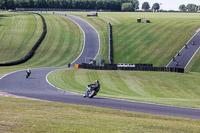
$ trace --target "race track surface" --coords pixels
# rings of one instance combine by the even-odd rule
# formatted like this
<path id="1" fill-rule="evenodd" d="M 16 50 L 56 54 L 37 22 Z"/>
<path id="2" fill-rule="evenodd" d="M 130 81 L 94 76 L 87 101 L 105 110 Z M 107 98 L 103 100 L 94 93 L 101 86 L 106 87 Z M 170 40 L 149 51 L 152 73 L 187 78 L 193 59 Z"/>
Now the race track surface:
<path id="1" fill-rule="evenodd" d="M 199 49 L 200 45 L 200 29 L 186 44 L 179 52 L 170 62 L 167 66 L 167 67 L 171 67 L 186 68 L 189 63 L 193 57 Z"/>
<path id="2" fill-rule="evenodd" d="M 136 112 L 155 114 L 160 115 L 164 115 L 180 117 L 196 119 L 200 120 L 200 109 L 185 108 L 169 106 L 152 104 L 135 102 L 121 100 L 104 98 L 96 97 L 92 99 L 87 98 L 83 98 L 82 95 L 77 94 L 58 89 L 50 85 L 46 80 L 46 75 L 50 72 L 59 68 L 42 68 L 38 69 L 33 69 L 32 74 L 29 79 L 25 79 L 25 70 L 12 73 L 4 77 L 0 81 L 0 91 L 15 95 L 20 96 L 37 99 L 51 101 L 68 103 L 85 105 L 101 107 L 106 108 L 117 109 Z M 72 16 L 66 15 L 68 16 L 62 15 L 72 20 L 79 24 L 82 29 L 85 33 L 85 46 L 83 51 L 80 57 L 74 62 L 73 62 L 72 66 L 77 63 L 81 63 L 86 61 L 85 57 L 89 57 L 94 59 L 98 53 L 99 49 L 99 38 L 97 32 L 88 23 L 81 19 Z"/>

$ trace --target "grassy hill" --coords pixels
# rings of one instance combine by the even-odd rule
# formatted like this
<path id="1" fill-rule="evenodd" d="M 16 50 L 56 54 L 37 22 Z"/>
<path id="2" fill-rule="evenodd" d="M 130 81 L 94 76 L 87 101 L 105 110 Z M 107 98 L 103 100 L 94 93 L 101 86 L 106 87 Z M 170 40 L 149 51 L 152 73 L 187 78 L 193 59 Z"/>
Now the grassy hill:
<path id="1" fill-rule="evenodd" d="M 94 82 L 95 80 L 99 80 L 101 85 L 101 90 L 98 96 L 116 98 L 137 101 L 155 103 L 168 105 L 172 105 L 185 107 L 189 107 L 200 108 L 200 82 L 199 84 L 200 77 L 200 73 L 188 74 L 171 73 L 163 72 L 150 72 L 128 71 L 102 71 L 104 70 L 98 71 L 94 70 L 74 69 L 64 69 L 60 70 L 56 70 L 48 76 L 48 80 L 56 86 L 65 90 L 74 92 L 84 94 L 87 85 Z"/>
<path id="2" fill-rule="evenodd" d="M 33 67 L 47 67 L 64 66 L 73 61 L 79 56 L 82 50 L 83 44 L 84 43 L 83 39 L 83 34 L 80 28 L 75 23 L 70 20 L 60 16 L 56 15 L 46 14 L 42 14 L 44 17 L 46 21 L 47 25 L 47 34 L 44 40 L 33 58 L 26 63 L 21 66 L 27 65 Z"/>
<path id="3" fill-rule="evenodd" d="M 33 46 L 37 41 L 42 33 L 42 23 L 41 19 L 38 15 L 34 14 L 29 15 L 28 13 L 6 13 L 2 12 L 0 18 L 0 41 L 1 39 L 0 48 L 0 63 L 8 62 L 17 60 L 23 57 L 31 50 Z"/>
<path id="4" fill-rule="evenodd" d="M 186 71 L 195 72 L 200 72 L 200 51 L 198 51 L 189 64 L 186 69 Z"/>
<path id="5" fill-rule="evenodd" d="M 177 52 L 181 49 L 196 32 L 200 28 L 199 19 L 199 14 L 195 13 L 137 13 L 111 12 L 103 13 L 99 12 L 99 17 L 86 17 L 87 12 L 79 13 L 81 12 L 65 12 L 83 18 L 89 22 L 97 29 L 99 33 L 104 33 L 104 35 L 100 34 L 102 38 L 106 39 L 107 33 L 108 21 L 113 25 L 114 53 L 114 63 L 151 63 L 155 66 L 166 66 Z M 198 54 L 193 64 L 192 69 L 186 69 L 192 71 L 199 71 L 200 67 L 197 63 L 198 61 Z M 141 23 L 137 23 L 137 18 L 142 18 L 144 21 L 144 17 L 152 22 L 149 24 Z M 101 41 L 102 47 L 107 47 L 107 41 Z M 107 59 L 107 51 L 103 50 L 101 51 L 106 55 L 105 59 Z M 105 26 L 107 28 L 101 28 Z"/>
<path id="6" fill-rule="evenodd" d="M 115 110 L 84 106 L 39 101 L 5 98 L 0 97 L 1 104 L 0 105 L 0 118 L 0 132 L 132 132 L 199 132 L 199 121 L 165 116 L 159 116 Z M 187 41 L 195 32 L 199 21 L 196 14 L 163 14 L 154 14 L 148 13 L 145 19 L 149 19 L 153 22 L 150 24 L 136 24 L 136 18 L 145 16 L 143 13 L 99 13 L 100 16 L 96 18 L 87 18 L 85 13 L 76 12 L 71 14 L 79 16 L 85 19 L 93 25 L 98 31 L 101 37 L 101 49 L 99 57 L 107 58 L 107 22 L 111 22 L 114 26 L 114 30 L 115 62 L 122 62 L 137 63 L 137 61 L 148 63 L 155 63 L 155 65 L 166 65 L 170 59 L 170 56 L 174 56 L 177 51 L 183 46 L 182 42 Z M 111 97 L 125 99 L 164 104 L 199 108 L 200 99 L 199 94 L 199 73 L 187 73 L 183 74 L 173 73 L 166 73 L 118 71 L 100 71 L 72 69 L 62 69 L 54 72 L 47 78 L 56 86 L 75 92 L 84 93 L 86 85 L 100 78 L 101 88 L 99 96 Z M 47 14 L 43 14 L 47 23 L 47 36 L 33 58 L 27 62 L 23 64 L 11 67 L 0 67 L 0 77 L 7 73 L 17 70 L 29 68 L 44 67 L 62 66 L 74 60 L 79 54 L 82 48 L 83 36 L 79 27 L 70 20 L 59 16 Z M 177 42 L 171 47 L 176 48 L 170 52 L 168 45 L 172 45 L 171 40 L 177 41 L 174 38 L 179 38 Z M 167 33 L 160 38 L 156 37 L 162 33 L 154 27 L 160 28 Z M 142 38 L 142 34 L 147 34 L 147 42 L 142 42 L 146 38 Z M 126 52 L 116 55 L 120 50 L 125 50 Z M 1 36 L 3 32 L 7 32 L 8 29 L 3 29 L 0 35 Z M 172 35 L 177 29 L 178 36 Z M 0 24 L 0 30 L 6 24 Z M 184 28 L 179 30 L 181 24 Z M 0 21 L 5 19 L 0 16 Z M 133 48 L 143 45 L 138 49 Z M 139 53 L 144 53 L 141 58 Z M 163 51 L 155 53 L 156 50 Z M 24 41 L 25 37 L 19 40 Z M 177 16 L 181 20 L 176 20 Z M 181 23 L 186 23 L 186 27 Z M 156 43 L 158 38 L 160 43 Z M 4 15 L 11 14 L 6 12 Z M 131 28 L 137 29 L 137 32 Z M 136 44 L 134 40 L 138 40 Z M 184 31 L 181 35 L 181 31 Z"/>
<path id="7" fill-rule="evenodd" d="M 0 106 L 0 133 L 10 132 L 18 132 L 22 133 L 33 132 L 44 132 L 53 133 L 57 132 L 88 133 L 114 133 L 118 132 L 133 133 L 145 133 L 149 132 L 170 133 L 178 132 L 185 133 L 191 132 L 194 133 L 198 133 L 200 129 L 200 122 L 197 120 L 179 118 L 164 116 L 137 113 L 118 110 L 98 108 L 94 107 L 75 105 L 62 103 L 48 102 L 33 100 L 29 100 L 6 98 L 0 98 L 1 103 Z"/>
<path id="8" fill-rule="evenodd" d="M 128 63 L 151 63 L 155 66 L 166 66 L 172 58 L 186 43 L 193 35 L 200 26 L 198 16 L 199 18 L 199 14 L 183 14 L 177 13 L 179 14 L 161 13 L 138 13 L 134 14 L 132 13 L 128 13 L 124 15 L 121 13 L 112 15 L 108 14 L 108 18 L 110 15 L 113 19 L 118 20 L 118 24 L 114 24 L 114 55 L 115 63 L 125 62 Z M 140 17 L 144 18 L 151 20 L 151 24 L 140 23 L 136 23 L 136 19 Z"/>
<path id="9" fill-rule="evenodd" d="M 103 21 L 110 22 L 113 24 L 114 48 L 114 53 L 115 63 L 123 62 L 132 63 L 152 63 L 156 66 L 165 66 L 193 35 L 195 33 L 199 26 L 198 14 L 168 13 L 99 13 L 99 17 L 86 17 L 86 13 L 71 13 L 85 19 L 93 25 L 96 25 L 93 23 Z M 110 97 L 147 102 L 179 106 L 200 108 L 199 104 L 200 102 L 199 73 L 192 73 L 186 72 L 185 74 L 156 72 L 143 72 L 121 71 L 97 71 L 89 70 L 66 69 L 62 70 L 58 70 L 50 74 L 49 78 L 50 82 L 60 88 L 75 92 L 84 94 L 86 85 L 95 81 L 96 79 L 100 80 L 102 89 L 99 96 Z M 142 23 L 137 23 L 136 19 L 142 16 L 146 16 L 146 19 L 150 19 L 152 23 L 148 24 Z M 98 29 L 98 31 L 103 33 L 106 29 Z M 199 67 L 197 64 L 193 66 Z M 107 23 L 102 23 L 106 26 Z"/>
<path id="10" fill-rule="evenodd" d="M 15 66 L 7 67 L 1 67 L 0 73 L 0 77 L 7 73 L 17 70 L 31 68 L 47 67 L 64 66 L 76 59 L 82 51 L 83 41 L 83 34 L 77 25 L 70 20 L 60 16 L 47 14 L 43 14 L 47 24 L 47 34 L 44 40 L 40 46 L 37 50 L 34 56 L 28 61 L 26 63 Z M 42 22 L 38 16 L 37 24 L 33 17 L 27 13 L 4 13 L 3 11 L 3 16 L 13 16 L 10 18 L 5 17 L 1 18 L 2 26 L 0 26 L 0 37 L 5 35 L 3 34 L 11 31 L 8 29 L 12 29 L 12 25 L 6 25 L 6 21 L 10 21 L 12 17 L 16 19 L 15 23 L 19 22 L 17 20 L 24 17 L 23 23 L 26 23 L 33 27 L 37 25 L 37 30 L 36 28 L 34 34 L 38 36 L 42 29 Z M 18 57 L 18 55 L 23 56 L 20 52 L 26 53 L 29 49 L 26 49 L 23 43 L 14 43 L 13 39 L 13 46 L 9 45 L 2 46 L 4 49 L 0 49 L 1 59 L 7 59 L 8 55 L 13 54 L 9 58 L 13 60 L 16 59 L 15 56 Z M 17 32 L 15 32 L 16 38 L 19 42 L 25 42 L 26 40 L 26 36 L 31 36 L 31 29 L 26 27 L 21 29 L 25 35 L 17 36 Z M 6 39 L 1 37 L 0 40 L 5 43 L 0 43 L 0 45 L 9 43 L 13 35 L 7 34 Z M 33 36 L 32 36 L 31 39 L 39 39 Z M 30 42 L 27 42 L 27 45 L 31 47 Z M 20 50 L 16 50 L 19 46 Z M 20 23 L 19 26 L 23 27 Z M 4 22 L 5 20 L 5 24 L 3 24 Z M 33 23 L 32 21 L 33 18 Z"/>

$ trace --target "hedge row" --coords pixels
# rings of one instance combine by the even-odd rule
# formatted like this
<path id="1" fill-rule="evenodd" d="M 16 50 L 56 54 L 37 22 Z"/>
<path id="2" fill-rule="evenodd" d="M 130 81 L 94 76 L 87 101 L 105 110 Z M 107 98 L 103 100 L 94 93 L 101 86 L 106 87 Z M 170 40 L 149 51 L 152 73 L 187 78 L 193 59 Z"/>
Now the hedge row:
<path id="1" fill-rule="evenodd" d="M 113 56 L 113 44 L 112 31 L 112 26 L 110 22 L 109 24 L 109 42 L 108 43 L 109 47 L 108 45 L 109 49 L 109 53 L 108 58 L 110 64 L 113 64 L 114 59 L 113 61 L 114 57 Z"/>
<path id="2" fill-rule="evenodd" d="M 32 58 L 35 53 L 35 52 L 44 39 L 46 35 L 47 31 L 46 24 L 45 20 L 43 16 L 37 13 L 33 13 L 39 15 L 41 17 L 43 24 L 43 32 L 39 39 L 28 54 L 24 57 L 18 60 L 5 63 L 0 63 L 0 66 L 9 66 L 21 64 L 27 61 Z"/>

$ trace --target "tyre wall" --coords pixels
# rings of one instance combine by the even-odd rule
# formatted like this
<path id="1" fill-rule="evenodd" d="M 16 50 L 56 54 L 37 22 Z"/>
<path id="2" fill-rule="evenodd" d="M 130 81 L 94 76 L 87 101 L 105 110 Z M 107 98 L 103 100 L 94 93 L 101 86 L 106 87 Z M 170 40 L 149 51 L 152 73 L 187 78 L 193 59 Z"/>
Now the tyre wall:
<path id="1" fill-rule="evenodd" d="M 78 68 L 87 69 L 103 70 L 123 70 L 138 71 L 152 71 L 167 72 L 173 72 L 184 73 L 184 69 L 183 68 L 169 67 L 153 67 L 153 65 L 151 64 L 135 64 L 135 67 L 118 67 L 117 64 L 104 64 L 104 66 L 95 66 L 91 64 L 82 63 L 81 65 L 80 63 Z"/>

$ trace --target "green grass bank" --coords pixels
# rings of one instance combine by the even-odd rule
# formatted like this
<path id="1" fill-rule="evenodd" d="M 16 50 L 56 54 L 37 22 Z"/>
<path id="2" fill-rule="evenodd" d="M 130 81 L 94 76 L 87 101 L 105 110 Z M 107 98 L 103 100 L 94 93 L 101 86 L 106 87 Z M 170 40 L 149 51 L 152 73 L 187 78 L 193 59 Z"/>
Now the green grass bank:
<path id="1" fill-rule="evenodd" d="M 200 108 L 199 89 L 199 73 L 191 73 L 194 71 L 198 72 L 199 68 L 198 61 L 198 56 L 200 53 L 199 51 L 188 67 L 185 74 L 152 72 L 108 71 L 79 70 L 75 69 L 67 70 L 59 70 L 52 73 L 49 77 L 50 82 L 60 88 L 75 92 L 84 94 L 86 85 L 99 79 L 102 84 L 102 89 L 98 96 L 100 96 L 124 99 L 145 102 L 155 103 L 178 106 Z M 199 27 L 199 22 L 198 18 L 199 14 L 177 13 L 99 13 L 99 17 L 86 17 L 87 13 L 76 13 L 66 12 L 70 14 L 76 15 L 85 19 L 89 22 L 98 21 L 102 21 L 111 22 L 113 25 L 114 47 L 115 58 L 120 60 L 114 63 L 126 62 L 129 63 L 131 62 L 138 63 L 152 63 L 156 66 L 165 66 L 193 35 Z M 137 23 L 136 20 L 139 17 L 145 17 L 153 22 L 149 24 Z"/>
<path id="2" fill-rule="evenodd" d="M 200 84 L 199 82 L 200 78 L 200 74 L 198 73 L 182 74 L 178 73 L 156 72 L 151 72 L 129 71 L 104 71 L 102 70 L 98 71 L 94 70 L 76 69 L 64 69 L 60 70 L 57 70 L 53 72 L 48 76 L 48 80 L 54 85 L 59 88 L 73 92 L 84 94 L 87 85 L 94 82 L 95 80 L 99 80 L 101 85 L 101 89 L 98 96 L 105 97 L 113 98 L 130 100 L 144 102 L 161 104 L 178 106 L 185 107 L 189 107 L 200 108 Z"/>
<path id="3" fill-rule="evenodd" d="M 177 132 L 199 132 L 199 120 L 184 119 L 172 117 L 135 113 L 123 111 L 76 105 L 48 102 L 16 99 L 0 97 L 0 127 L 0 132 L 88 132 L 137 132 L 160 132 L 164 133 Z M 71 69 L 55 71 L 48 79 L 56 86 L 75 92 L 84 94 L 86 85 L 94 81 L 98 78 L 101 84 L 101 89 L 99 96 L 111 97 L 116 98 L 172 105 L 199 108 L 199 73 L 188 73 L 184 74 L 168 73 L 139 72 L 109 71 L 96 71 Z M 32 59 L 25 63 L 17 66 L 0 68 L 0 77 L 10 72 L 23 69 L 32 68 L 62 66 L 74 60 L 79 54 L 82 48 L 83 36 L 81 31 L 77 25 L 65 18 L 55 15 L 43 14 L 46 20 L 48 31 L 45 39 Z M 129 40 L 132 44 L 135 40 L 131 39 L 133 33 L 131 28 L 127 30 L 126 27 L 136 23 L 136 18 L 144 15 L 137 13 L 99 13 L 100 16 L 96 18 L 87 18 L 85 13 L 71 13 L 80 16 L 88 21 L 96 28 L 101 37 L 101 51 L 99 57 L 106 57 L 107 51 L 107 22 L 112 22 L 115 28 L 114 32 L 115 36 L 120 30 L 120 26 L 124 34 L 120 33 L 121 36 L 117 35 L 114 43 L 118 44 L 116 49 L 125 49 L 128 52 L 126 46 L 130 45 L 120 43 L 121 40 Z M 199 20 L 197 19 L 198 15 L 182 14 L 186 17 L 181 18 L 185 23 L 194 21 L 194 25 L 188 24 L 193 30 L 185 28 L 184 32 L 188 34 L 187 38 L 180 36 L 177 37 L 187 41 L 195 32 Z M 160 56 L 165 58 L 159 59 L 155 58 L 152 62 L 156 65 L 168 64 L 168 56 L 172 56 L 185 44 L 179 44 L 173 52 L 165 53 L 160 52 Z M 135 60 L 130 59 L 122 60 L 119 57 L 119 62 L 146 61 L 151 62 L 147 57 L 147 53 L 143 58 L 131 55 Z M 166 21 L 165 16 L 154 14 L 156 21 Z M 161 46 L 165 46 L 161 40 L 160 46 L 153 45 L 149 47 L 154 51 Z M 166 14 L 169 18 L 172 17 L 170 22 L 175 20 L 175 16 L 179 18 L 178 14 Z M 145 45 L 138 50 L 142 53 L 146 51 L 146 42 Z M 149 36 L 151 27 L 149 26 L 146 30 Z M 125 39 L 125 33 L 130 33 L 129 38 Z M 152 24 L 155 23 L 154 19 L 146 18 L 152 20 Z M 171 24 L 172 27 L 180 22 Z M 133 47 L 131 44 L 129 48 L 131 51 Z M 169 26 L 164 28 L 167 32 Z M 152 58 L 158 56 L 153 54 Z M 138 34 L 138 39 L 142 36 Z M 125 16 L 130 18 L 126 20 Z M 3 18 L 0 17 L 0 23 Z M 169 23 L 163 23 L 164 26 Z M 119 45 L 125 45 L 120 48 Z M 128 56 L 123 54 L 122 57 Z M 8 32 L 5 28 L 4 32 Z M 191 71 L 195 70 L 192 67 Z M 1 29 L 3 24 L 0 27 Z"/>
<path id="4" fill-rule="evenodd" d="M 113 25 L 114 61 L 116 63 L 151 63 L 155 66 L 166 66 L 170 61 L 177 53 L 189 40 L 196 32 L 200 27 L 199 13 L 153 13 L 119 12 L 99 12 L 99 17 L 87 17 L 88 12 L 60 12 L 63 13 L 75 15 L 84 19 L 91 23 L 98 31 L 101 37 L 101 44 L 103 48 L 108 47 L 108 33 L 108 21 Z M 199 61 L 200 53 L 199 51 L 186 70 L 196 72 L 200 72 L 200 68 Z M 149 24 L 141 23 L 137 23 L 137 18 L 142 18 L 144 21 L 144 18 L 152 22 Z M 100 57 L 104 57 L 107 62 L 107 51 L 101 48 L 101 53 Z"/>
<path id="5" fill-rule="evenodd" d="M 61 132 L 95 133 L 114 133 L 118 132 L 133 133 L 142 133 L 153 132 L 172 133 L 177 132 L 186 133 L 190 132 L 194 133 L 198 133 L 200 129 L 200 121 L 196 120 L 187 119 L 171 117 L 146 114 L 136 113 L 124 111 L 116 110 L 85 106 L 67 104 L 63 103 L 46 102 L 42 101 L 17 99 L 9 98 L 4 98 L 0 97 L 0 133 L 10 132 L 8 133 L 17 132 L 23 133 L 32 132 L 46 132 L 50 133 Z"/>
<path id="6" fill-rule="evenodd" d="M 24 12 L 16 13 L 8 13 L 2 12 L 0 18 L 0 44 L 0 63 L 3 63 L 18 60 L 25 56 L 32 48 L 40 37 L 42 33 L 42 21 L 40 17 L 38 15 L 34 14 L 22 13 Z"/>
<path id="7" fill-rule="evenodd" d="M 0 74 L 0 78 L 7 73 L 18 70 L 30 68 L 51 67 L 65 66 L 70 62 L 74 61 L 79 55 L 81 53 L 84 41 L 83 34 L 79 27 L 75 23 L 68 19 L 57 15 L 46 14 L 42 14 L 46 20 L 47 26 L 47 34 L 45 38 L 33 57 L 28 61 L 26 63 L 15 66 L 7 67 L 1 67 Z M 14 24 L 5 24 L 9 21 L 14 18 L 16 24 L 20 19 L 19 25 L 21 26 L 23 31 L 25 35 L 16 36 L 16 39 L 20 42 L 26 41 L 26 36 L 30 36 L 31 29 L 27 28 L 25 24 L 23 28 L 23 26 L 20 22 L 27 23 L 33 27 L 37 25 L 37 29 L 35 29 L 35 34 L 40 35 L 39 33 L 42 32 L 42 21 L 38 18 L 37 24 L 33 16 L 26 13 L 20 13 L 22 12 L 17 13 L 1 12 L 0 23 L 3 23 L 0 27 L 1 33 L 0 31 L 0 40 L 5 43 L 0 43 L 4 49 L 0 49 L 0 54 L 1 54 L 0 58 L 6 59 L 8 54 L 13 54 L 12 56 L 16 55 L 20 55 L 20 51 L 17 47 L 21 48 L 21 51 L 29 52 L 22 43 L 13 43 L 13 46 L 7 45 L 2 44 L 8 44 L 10 41 L 15 42 L 15 40 L 12 36 L 8 34 L 4 40 L 1 36 L 4 36 L 4 33 L 11 32 L 11 31 L 7 29 L 13 29 Z M 39 38 L 35 38 L 32 35 L 31 39 L 32 38 L 37 40 Z M 13 60 L 17 58 L 12 57 L 8 57 Z M 31 42 L 27 42 L 28 46 Z M 14 33 L 17 34 L 17 31 Z M 30 49 L 32 48 L 30 45 Z"/>

